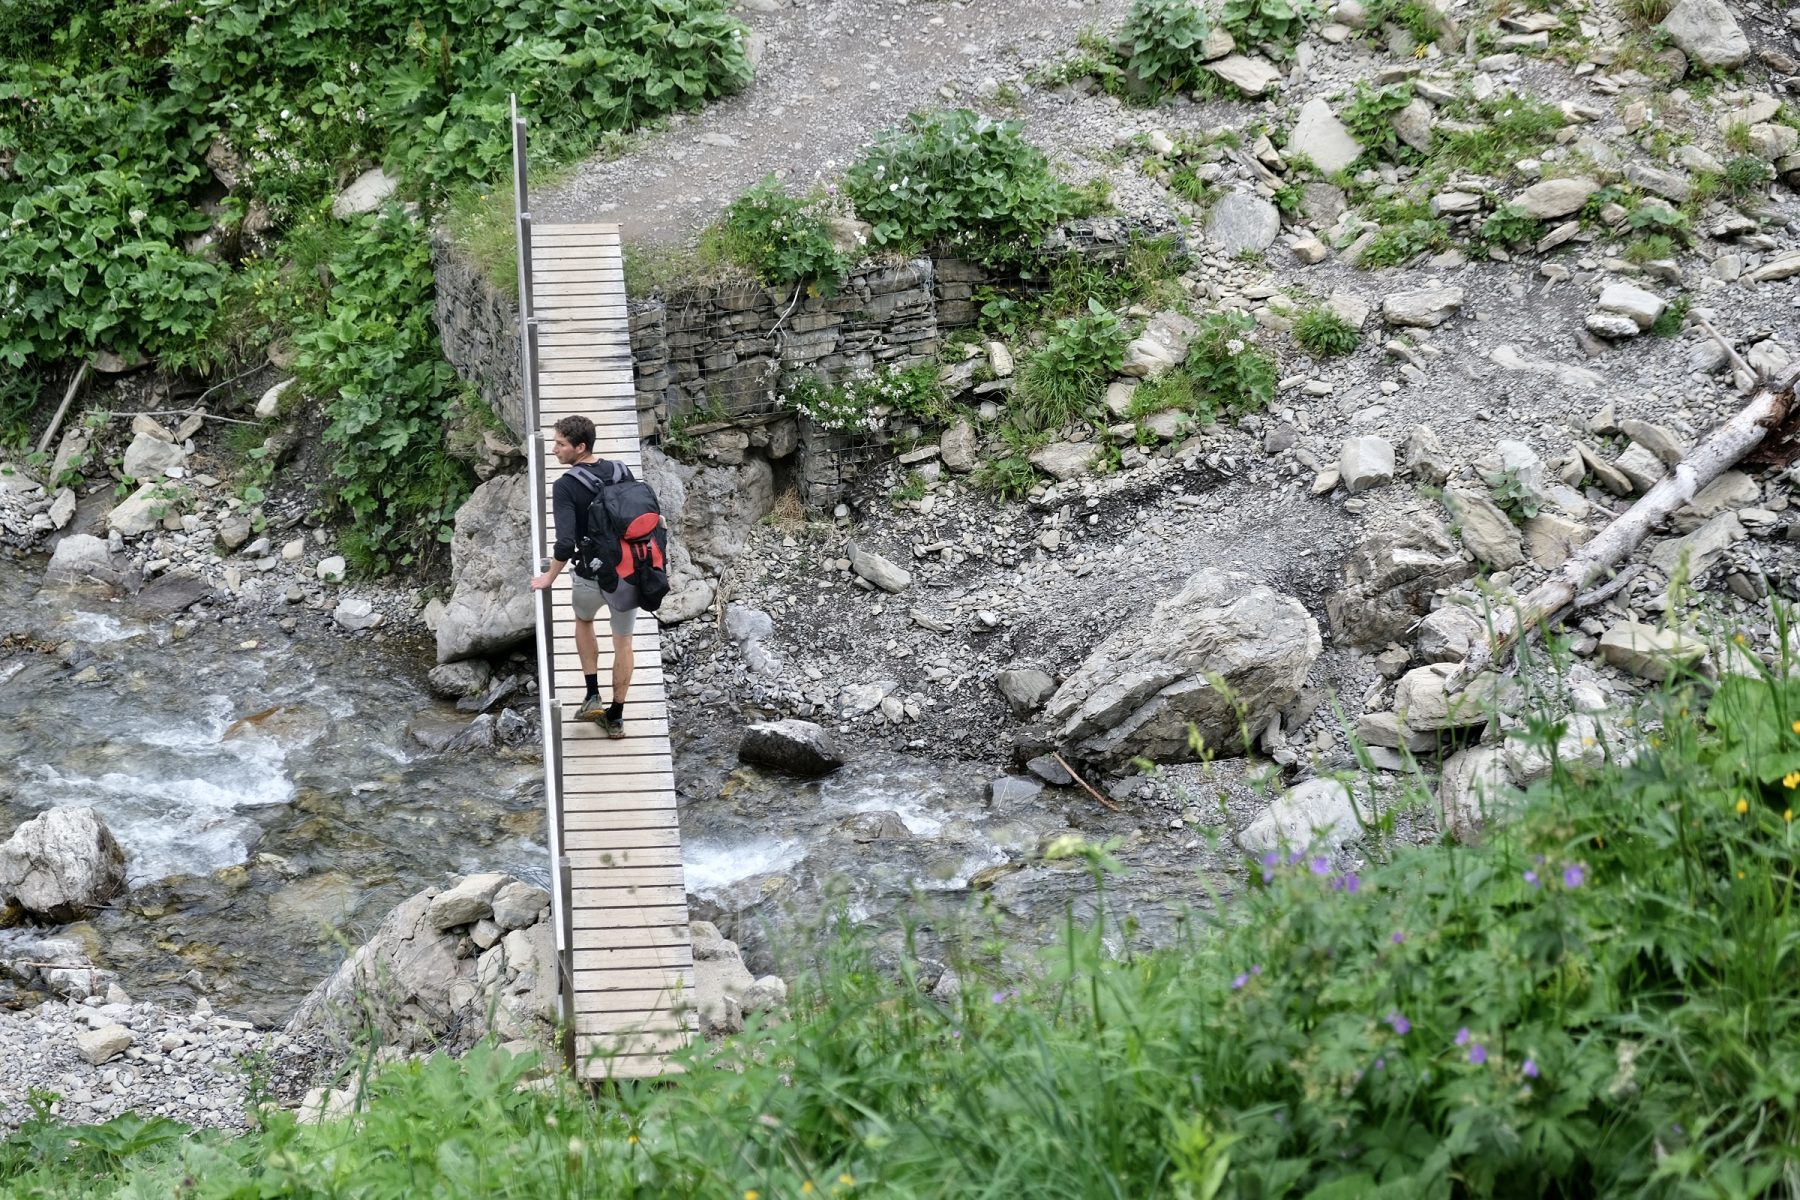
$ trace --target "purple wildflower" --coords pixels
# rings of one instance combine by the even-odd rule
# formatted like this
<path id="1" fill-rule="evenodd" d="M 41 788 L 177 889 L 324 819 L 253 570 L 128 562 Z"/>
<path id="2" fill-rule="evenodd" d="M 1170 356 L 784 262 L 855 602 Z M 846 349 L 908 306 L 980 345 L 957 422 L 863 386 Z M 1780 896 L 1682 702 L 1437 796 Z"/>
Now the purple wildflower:
<path id="1" fill-rule="evenodd" d="M 1472 1065 L 1483 1065 L 1487 1059 L 1487 1053 L 1484 1046 L 1480 1043 L 1475 1043 L 1469 1047 L 1468 1060 Z"/>
<path id="2" fill-rule="evenodd" d="M 997 1004 L 1002 1004 L 1015 997 L 1019 994 L 1017 988 L 1009 988 L 992 993 L 991 998 L 992 1003 Z"/>
<path id="3" fill-rule="evenodd" d="M 1539 877 L 1535 871 L 1531 870 L 1526 870 L 1523 877 L 1525 882 L 1530 886 L 1534 888 L 1538 887 L 1540 883 Z"/>
<path id="4" fill-rule="evenodd" d="M 1311 861 L 1310 868 L 1311 872 L 1317 876 L 1322 876 L 1326 874 L 1330 871 L 1330 862 L 1328 858 L 1324 856 L 1317 856 Z"/>
<path id="5" fill-rule="evenodd" d="M 962 1035 L 962 1031 L 959 1029 L 952 1029 L 950 1035 L 954 1039 L 960 1039 Z"/>
<path id="6" fill-rule="evenodd" d="M 1261 878 L 1263 883 L 1268 884 L 1272 882 L 1274 877 L 1274 871 L 1266 869 L 1261 872 Z"/>
<path id="7" fill-rule="evenodd" d="M 1373 1069 L 1377 1071 L 1381 1071 L 1385 1069 L 1385 1057 L 1378 1057 L 1374 1062 Z"/>
<path id="8" fill-rule="evenodd" d="M 1581 887 L 1585 880 L 1585 868 L 1578 864 L 1572 864 L 1563 868 L 1562 879 L 1564 887 L 1571 890 Z"/>
<path id="9" fill-rule="evenodd" d="M 1357 894 L 1360 889 L 1360 878 L 1354 873 L 1349 873 L 1334 880 L 1334 887 L 1349 894 Z"/>
<path id="10" fill-rule="evenodd" d="M 1266 868 L 1272 868 L 1280 864 L 1280 856 L 1278 852 L 1271 850 L 1263 854 L 1259 860 L 1262 866 Z"/>
<path id="11" fill-rule="evenodd" d="M 1239 973 L 1232 981 L 1231 986 L 1232 990 L 1240 990 L 1247 985 L 1250 978 L 1249 973 Z"/>
<path id="12" fill-rule="evenodd" d="M 1386 1020 L 1396 1034 L 1403 1036 L 1411 1031 L 1411 1022 L 1402 1014 L 1397 1011 L 1393 1011 L 1387 1016 Z"/>
<path id="13" fill-rule="evenodd" d="M 1461 1047 L 1469 1044 L 1472 1035 L 1467 1026 L 1459 1028 L 1453 1041 L 1456 1046 Z"/>
<path id="14" fill-rule="evenodd" d="M 1253 964 L 1249 972 L 1254 976 L 1259 976 L 1263 973 L 1263 969 L 1260 964 Z"/>
<path id="15" fill-rule="evenodd" d="M 1538 1066 L 1533 1058 L 1527 1058 L 1522 1065 L 1521 1071 L 1526 1078 L 1534 1079 L 1539 1077 L 1540 1072 Z"/>
<path id="16" fill-rule="evenodd" d="M 1405 937 L 1403 931 L 1395 930 L 1391 937 L 1392 944 L 1399 945 L 1404 943 Z"/>

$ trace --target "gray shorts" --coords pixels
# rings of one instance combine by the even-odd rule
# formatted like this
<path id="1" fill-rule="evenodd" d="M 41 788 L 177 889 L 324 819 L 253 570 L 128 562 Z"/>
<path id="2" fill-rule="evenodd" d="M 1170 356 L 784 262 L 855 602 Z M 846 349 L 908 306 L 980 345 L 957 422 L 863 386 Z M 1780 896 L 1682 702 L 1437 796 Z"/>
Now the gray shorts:
<path id="1" fill-rule="evenodd" d="M 603 605 L 608 609 L 611 631 L 614 636 L 630 636 L 634 631 L 637 612 L 635 605 L 636 595 L 630 584 L 621 584 L 620 588 L 609 594 L 602 591 L 597 580 L 585 578 L 572 572 L 572 602 L 575 615 L 579 620 L 594 621 Z"/>

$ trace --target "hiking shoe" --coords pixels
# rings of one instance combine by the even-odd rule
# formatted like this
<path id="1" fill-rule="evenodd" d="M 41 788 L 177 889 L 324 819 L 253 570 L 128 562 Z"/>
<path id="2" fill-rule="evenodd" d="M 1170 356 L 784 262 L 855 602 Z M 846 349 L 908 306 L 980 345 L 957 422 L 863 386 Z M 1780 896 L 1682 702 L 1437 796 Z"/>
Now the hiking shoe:
<path id="1" fill-rule="evenodd" d="M 622 717 L 610 717 L 603 712 L 597 720 L 600 727 L 607 738 L 616 740 L 624 738 L 626 734 L 623 724 Z"/>
<path id="2" fill-rule="evenodd" d="M 607 704 L 597 695 L 587 696 L 573 715 L 572 720 L 579 722 L 587 722 L 599 724 L 605 730 Z"/>

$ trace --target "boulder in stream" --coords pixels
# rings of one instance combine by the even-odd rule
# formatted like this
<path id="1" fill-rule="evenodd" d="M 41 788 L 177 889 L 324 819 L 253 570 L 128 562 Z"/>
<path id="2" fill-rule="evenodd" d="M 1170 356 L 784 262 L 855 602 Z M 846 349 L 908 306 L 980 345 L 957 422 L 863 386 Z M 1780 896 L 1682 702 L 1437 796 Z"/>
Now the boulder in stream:
<path id="1" fill-rule="evenodd" d="M 827 775 L 844 764 L 844 759 L 829 732 L 815 723 L 798 719 L 785 719 L 752 724 L 746 729 L 738 751 L 742 761 L 809 778 Z"/>
<path id="2" fill-rule="evenodd" d="M 52 809 L 21 825 L 0 849 L 0 902 L 12 900 L 28 913 L 58 923 L 78 920 L 90 910 L 126 892 L 125 853 L 93 808 L 83 806 Z"/>

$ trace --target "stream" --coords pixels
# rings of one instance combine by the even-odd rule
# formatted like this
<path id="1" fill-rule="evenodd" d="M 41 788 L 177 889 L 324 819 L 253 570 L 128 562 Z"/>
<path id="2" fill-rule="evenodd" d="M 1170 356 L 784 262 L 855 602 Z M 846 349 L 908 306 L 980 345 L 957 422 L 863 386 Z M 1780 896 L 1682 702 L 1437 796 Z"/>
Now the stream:
<path id="1" fill-rule="evenodd" d="M 431 646 L 423 638 L 351 639 L 303 621 L 299 634 L 284 634 L 273 618 L 141 620 L 92 595 L 38 592 L 36 565 L 0 560 L 0 837 L 47 807 L 91 804 L 125 847 L 133 890 L 124 901 L 66 929 L 138 999 L 190 1001 L 198 990 L 221 1010 L 274 1025 L 405 897 L 457 873 L 498 870 L 547 884 L 541 763 L 533 756 L 434 754 L 411 737 L 415 725 L 469 720 L 425 689 Z M 1023 943 L 1051 940 L 1070 915 L 1092 915 L 1095 889 L 1078 860 L 1044 864 L 1036 853 L 1047 840 L 1076 828 L 1092 839 L 1116 835 L 1134 870 L 1110 886 L 1112 911 L 1131 915 L 1135 940 L 1163 941 L 1174 929 L 1183 905 L 1201 900 L 1199 861 L 1146 840 L 1131 821 L 1066 788 L 1006 806 L 989 805 L 987 785 L 999 767 L 867 752 L 824 781 L 791 781 L 737 763 L 737 721 L 678 716 L 673 733 L 688 886 L 695 916 L 716 919 L 760 973 L 815 936 L 827 913 L 874 926 L 893 946 L 908 926 L 936 943 L 998 925 Z"/>

